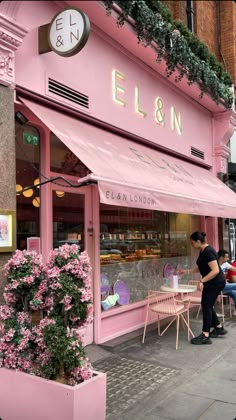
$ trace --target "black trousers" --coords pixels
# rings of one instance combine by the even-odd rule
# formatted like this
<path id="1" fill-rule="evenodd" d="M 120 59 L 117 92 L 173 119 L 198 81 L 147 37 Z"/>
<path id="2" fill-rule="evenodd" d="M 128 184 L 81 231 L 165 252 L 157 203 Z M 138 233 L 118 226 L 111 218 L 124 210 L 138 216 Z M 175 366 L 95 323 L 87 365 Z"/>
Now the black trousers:
<path id="1" fill-rule="evenodd" d="M 220 322 L 216 314 L 214 307 L 217 297 L 221 292 L 225 286 L 225 281 L 223 280 L 215 284 L 215 282 L 210 281 L 205 283 L 203 289 L 202 294 L 202 298 L 201 305 L 202 303 L 203 323 L 203 331 L 208 332 L 210 332 L 210 327 L 215 327 L 220 324 Z"/>

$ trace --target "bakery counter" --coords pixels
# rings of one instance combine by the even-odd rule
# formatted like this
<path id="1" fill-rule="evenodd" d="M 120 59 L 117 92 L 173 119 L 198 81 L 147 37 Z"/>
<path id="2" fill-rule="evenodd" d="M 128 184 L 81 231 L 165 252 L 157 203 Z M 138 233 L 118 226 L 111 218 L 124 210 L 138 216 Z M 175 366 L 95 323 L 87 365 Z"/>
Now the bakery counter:
<path id="1" fill-rule="evenodd" d="M 102 265 L 116 263 L 126 263 L 133 262 L 146 261 L 150 261 L 161 258 L 160 254 L 147 255 L 139 256 L 130 256 L 114 255 L 114 257 L 111 253 L 111 255 L 107 254 L 109 255 L 104 255 L 100 256 L 100 262 Z"/>

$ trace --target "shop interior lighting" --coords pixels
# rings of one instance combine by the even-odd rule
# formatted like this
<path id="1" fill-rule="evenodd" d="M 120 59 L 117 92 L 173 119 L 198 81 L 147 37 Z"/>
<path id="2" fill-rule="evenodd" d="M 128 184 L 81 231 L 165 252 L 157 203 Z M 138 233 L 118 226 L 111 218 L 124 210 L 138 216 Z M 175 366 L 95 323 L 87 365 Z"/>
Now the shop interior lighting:
<path id="1" fill-rule="evenodd" d="M 34 186 L 36 186 L 36 188 L 40 188 L 40 185 L 37 184 L 40 184 L 40 179 L 38 178 L 37 177 L 34 181 Z"/>
<path id="2" fill-rule="evenodd" d="M 55 191 L 57 197 L 61 198 L 65 196 L 65 192 L 63 191 Z"/>
<path id="3" fill-rule="evenodd" d="M 19 184 L 16 184 L 16 195 L 18 195 L 18 197 L 21 193 L 18 191 L 22 191 L 23 187 Z"/>
<path id="4" fill-rule="evenodd" d="M 33 189 L 27 189 L 25 192 L 24 190 L 22 194 L 24 195 L 24 197 L 28 198 L 32 197 L 33 193 Z"/>
<path id="5" fill-rule="evenodd" d="M 33 206 L 38 208 L 39 206 L 40 208 L 40 197 L 35 197 L 32 201 Z"/>

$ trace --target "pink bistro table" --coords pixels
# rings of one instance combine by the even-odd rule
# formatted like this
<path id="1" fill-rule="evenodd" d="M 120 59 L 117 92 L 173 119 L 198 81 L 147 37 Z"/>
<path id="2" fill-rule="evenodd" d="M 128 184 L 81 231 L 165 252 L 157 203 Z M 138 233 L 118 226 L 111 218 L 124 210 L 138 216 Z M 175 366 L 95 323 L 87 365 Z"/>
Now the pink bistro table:
<path id="1" fill-rule="evenodd" d="M 160 288 L 161 291 L 172 293 L 177 293 L 181 295 L 181 300 L 185 301 L 183 302 L 187 302 L 188 301 L 184 298 L 184 294 L 196 292 L 197 290 L 197 286 L 193 285 L 183 284 L 178 284 L 178 287 L 172 287 L 168 285 L 162 285 Z M 191 332 L 192 337 L 194 337 L 194 335 L 191 329 L 190 330 L 190 326 L 188 326 L 189 330 L 190 334 Z"/>
<path id="2" fill-rule="evenodd" d="M 197 291 L 197 286 L 193 285 L 185 284 L 178 284 L 178 287 L 172 287 L 168 285 L 163 285 L 160 287 L 161 291 L 170 292 L 181 293 L 179 294 L 189 293 Z"/>

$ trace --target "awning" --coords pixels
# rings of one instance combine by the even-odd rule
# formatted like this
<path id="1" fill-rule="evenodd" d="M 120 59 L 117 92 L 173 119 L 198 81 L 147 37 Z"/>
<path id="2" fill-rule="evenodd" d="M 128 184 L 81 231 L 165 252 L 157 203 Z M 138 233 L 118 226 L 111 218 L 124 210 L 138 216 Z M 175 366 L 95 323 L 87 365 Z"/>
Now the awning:
<path id="1" fill-rule="evenodd" d="M 100 201 L 107 204 L 138 208 L 159 210 L 172 212 L 230 218 L 236 218 L 236 194 L 208 170 L 177 158 L 168 155 L 144 145 L 137 144 L 132 141 L 66 115 L 24 99 L 22 99 L 28 108 L 66 145 L 92 172 L 86 179 L 97 181 L 100 195 Z"/>

